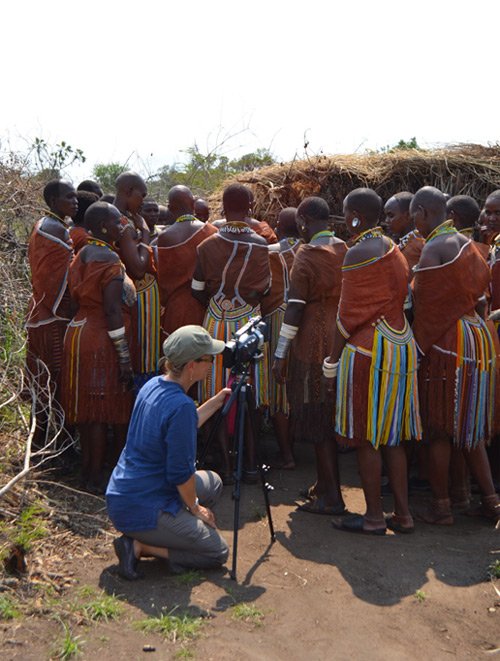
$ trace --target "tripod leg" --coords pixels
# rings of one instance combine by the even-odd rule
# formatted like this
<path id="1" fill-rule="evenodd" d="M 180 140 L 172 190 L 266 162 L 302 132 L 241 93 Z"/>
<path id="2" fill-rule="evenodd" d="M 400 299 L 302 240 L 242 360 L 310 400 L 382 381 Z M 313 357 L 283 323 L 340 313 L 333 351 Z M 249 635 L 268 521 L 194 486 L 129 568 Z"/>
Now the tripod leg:
<path id="1" fill-rule="evenodd" d="M 276 540 L 272 517 L 269 496 L 269 492 L 270 486 L 266 480 L 266 472 L 261 462 L 259 460 L 259 469 L 261 480 L 267 516 L 269 529 L 272 543 Z"/>
<path id="2" fill-rule="evenodd" d="M 262 461 L 260 449 L 260 444 L 258 441 L 256 431 L 253 422 L 253 418 L 250 411 L 250 407 L 254 402 L 253 396 L 251 390 L 251 386 L 248 386 L 248 393 L 244 405 L 246 408 L 252 429 L 252 433 L 254 441 L 254 450 L 256 457 L 264 498 L 268 523 L 272 543 L 276 540 L 270 505 L 269 492 L 272 488 L 268 483 L 266 479 L 266 471 Z"/>
<path id="3" fill-rule="evenodd" d="M 245 413 L 246 391 L 246 385 L 243 385 L 238 396 L 238 404 L 235 429 L 237 434 L 236 447 L 236 460 L 235 483 L 233 494 L 234 501 L 233 542 L 232 567 L 230 575 L 232 580 L 236 580 L 237 558 L 237 553 L 239 526 L 240 505 L 241 495 L 241 482 L 243 470 L 244 437 L 245 427 Z"/>

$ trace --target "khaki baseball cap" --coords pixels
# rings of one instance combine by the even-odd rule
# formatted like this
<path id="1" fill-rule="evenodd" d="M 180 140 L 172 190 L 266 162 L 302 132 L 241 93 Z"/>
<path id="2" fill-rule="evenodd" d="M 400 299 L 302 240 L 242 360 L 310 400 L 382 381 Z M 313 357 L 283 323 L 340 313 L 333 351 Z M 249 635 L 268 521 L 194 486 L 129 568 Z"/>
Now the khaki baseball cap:
<path id="1" fill-rule="evenodd" d="M 222 353 L 225 347 L 225 343 L 220 340 L 213 339 L 204 327 L 196 325 L 186 325 L 174 331 L 163 343 L 163 352 L 166 359 L 177 367 L 182 366 L 191 361 L 196 360 L 205 355 L 216 355 Z"/>

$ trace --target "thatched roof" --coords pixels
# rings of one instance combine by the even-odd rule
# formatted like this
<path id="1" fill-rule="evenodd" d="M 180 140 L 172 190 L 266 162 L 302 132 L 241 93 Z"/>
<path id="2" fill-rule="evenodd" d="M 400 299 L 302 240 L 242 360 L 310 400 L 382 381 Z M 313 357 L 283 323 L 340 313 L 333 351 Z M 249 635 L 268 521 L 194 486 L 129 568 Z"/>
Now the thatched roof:
<path id="1" fill-rule="evenodd" d="M 489 193 L 500 187 L 500 145 L 492 147 L 462 144 L 437 150 L 397 150 L 392 153 L 355 155 L 322 156 L 280 165 L 275 165 L 238 175 L 224 184 L 239 182 L 250 186 L 255 196 L 254 217 L 274 225 L 279 211 L 286 206 L 297 206 L 306 196 L 319 195 L 329 203 L 332 216 L 341 217 L 343 199 L 353 189 L 359 187 L 372 187 L 385 201 L 395 193 L 404 190 L 415 192 L 424 185 L 432 185 L 451 195 L 463 194 L 472 195 L 481 205 Z M 214 211 L 220 209 L 222 188 L 214 193 L 210 201 Z"/>

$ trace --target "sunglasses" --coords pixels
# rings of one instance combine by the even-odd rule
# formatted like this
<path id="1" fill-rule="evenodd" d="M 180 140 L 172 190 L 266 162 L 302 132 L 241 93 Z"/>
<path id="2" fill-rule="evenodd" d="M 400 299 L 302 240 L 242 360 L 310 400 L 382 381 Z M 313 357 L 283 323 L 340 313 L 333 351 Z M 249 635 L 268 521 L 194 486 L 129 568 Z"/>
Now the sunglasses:
<path id="1" fill-rule="evenodd" d="M 215 356 L 211 356 L 207 358 L 203 358 L 195 359 L 195 362 L 202 363 L 200 362 L 213 363 L 214 361 Z"/>

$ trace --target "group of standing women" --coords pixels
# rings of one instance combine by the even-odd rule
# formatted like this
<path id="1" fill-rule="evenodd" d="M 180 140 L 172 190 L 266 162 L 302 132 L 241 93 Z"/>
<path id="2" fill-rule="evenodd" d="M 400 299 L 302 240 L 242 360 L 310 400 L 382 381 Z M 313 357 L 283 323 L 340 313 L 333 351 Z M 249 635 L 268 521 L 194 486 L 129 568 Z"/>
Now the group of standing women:
<path id="1" fill-rule="evenodd" d="M 105 450 L 112 430 L 111 460 L 114 464 L 123 445 L 135 390 L 159 369 L 161 325 L 166 334 L 187 323 L 203 323 L 213 337 L 225 341 L 252 316 L 265 314 L 271 323 L 271 345 L 253 371 L 257 407 L 269 407 L 275 425 L 285 468 L 294 466 L 291 438 L 302 438 L 314 443 L 318 480 L 306 493 L 302 511 L 338 515 L 335 525 L 345 530 L 384 535 L 387 525 L 403 533 L 414 530 L 408 505 L 406 440 L 429 443 L 429 475 L 434 499 L 421 517 L 430 523 L 452 523 L 448 475 L 452 445 L 461 449 L 482 493 L 481 513 L 498 522 L 500 511 L 484 446 L 495 434 L 497 333 L 486 319 L 498 294 L 490 285 L 490 265 L 495 273 L 495 247 L 488 266 L 475 243 L 449 221 L 446 196 L 429 186 L 412 195 L 396 196 L 386 203 L 386 217 L 397 216 L 405 206 L 408 226 L 396 245 L 379 226 L 383 202 L 372 189 L 355 189 L 344 201 L 345 222 L 352 238 L 346 245 L 329 230 L 329 207 L 321 198 L 309 198 L 279 215 L 276 237 L 268 225 L 251 218 L 252 193 L 241 184 L 226 188 L 223 200 L 225 220 L 206 225 L 194 217 L 194 199 L 185 187 L 174 187 L 168 199 L 174 223 L 155 239 L 140 213 L 147 191 L 143 180 L 132 172 L 119 176 L 114 204 L 98 200 L 86 210 L 84 221 L 86 235 L 75 257 L 76 229 L 66 220 L 76 213 L 76 190 L 64 182 L 50 182 L 43 193 L 50 211 L 36 224 L 29 244 L 34 293 L 28 321 L 28 355 L 31 372 L 36 375 L 36 364 L 46 364 L 53 380 L 54 396 L 62 403 L 68 424 L 78 426 L 82 447 L 84 473 L 90 487 L 101 487 Z M 348 516 L 342 498 L 337 457 L 337 442 L 355 448 L 367 507 L 365 516 Z M 227 384 L 227 375 L 218 354 L 199 393 L 205 401 Z M 381 450 L 395 500 L 394 516 L 384 519 L 380 498 Z M 500 194 L 493 193 L 485 205 L 498 204 Z M 226 454 L 226 473 L 231 462 Z"/>
<path id="2" fill-rule="evenodd" d="M 302 389 L 304 410 L 313 411 L 321 401 L 335 408 L 333 426 L 328 418 L 316 442 L 318 481 L 304 494 L 309 500 L 300 508 L 308 512 L 337 515 L 333 526 L 350 532 L 383 535 L 388 527 L 403 533 L 413 532 L 414 522 L 408 506 L 408 472 L 405 442 L 416 441 L 426 445 L 428 452 L 428 476 L 433 496 L 429 506 L 416 514 L 427 523 L 448 525 L 454 522 L 448 480 L 453 447 L 463 464 L 462 492 L 467 492 L 465 481 L 467 466 L 481 491 L 481 504 L 477 513 L 497 523 L 500 519 L 500 506 L 485 448 L 497 431 L 495 415 L 498 337 L 488 317 L 488 300 L 495 300 L 497 283 L 495 278 L 490 289 L 491 274 L 482 250 L 454 226 L 446 196 L 434 187 L 424 187 L 414 195 L 407 194 L 406 233 L 399 236 L 399 247 L 379 227 L 383 201 L 370 189 L 355 189 L 344 199 L 344 219 L 352 238 L 342 246 L 324 230 L 328 212 L 318 197 L 303 201 L 297 211 L 297 219 L 310 239 L 308 247 L 316 253 L 303 280 L 311 285 L 328 263 L 332 274 L 317 299 L 333 297 L 336 319 L 330 346 L 305 319 L 313 299 L 306 286 L 296 286 L 306 252 L 299 250 L 291 274 L 290 296 L 277 348 L 275 366 L 277 376 L 283 376 L 283 363 L 289 348 L 292 365 L 297 344 L 304 335 L 312 345 L 323 345 L 323 374 L 329 384 L 330 396 L 322 394 L 317 361 L 305 372 L 306 377 L 294 385 L 293 370 L 289 368 L 290 387 Z M 338 478 L 335 443 L 328 440 L 328 430 L 334 430 L 337 443 L 355 448 L 366 504 L 366 515 L 350 515 L 345 509 Z M 383 459 L 394 498 L 394 514 L 385 517 L 380 497 Z M 487 198 L 485 212 L 500 200 L 498 191 Z M 315 382 L 316 396 L 308 401 L 305 389 Z M 495 244 L 493 240 L 491 264 L 495 276 Z M 399 197 L 386 204 L 403 206 Z M 324 304 L 318 316 L 328 311 Z"/>
<path id="3" fill-rule="evenodd" d="M 63 408 L 67 427 L 77 426 L 82 450 L 82 475 L 89 489 L 102 490 L 105 485 L 103 471 L 106 452 L 113 466 L 124 444 L 133 403 L 134 375 L 140 380 L 147 371 L 156 372 L 159 356 L 158 324 L 145 324 L 143 319 L 151 317 L 151 300 L 157 299 L 157 283 L 147 277 L 152 268 L 151 250 L 147 245 L 149 232 L 143 220 L 136 216 L 146 191 L 144 182 L 125 176 L 117 187 L 115 205 L 100 201 L 97 195 L 87 200 L 84 226 L 70 221 L 77 214 L 79 193 L 68 182 L 50 181 L 43 190 L 48 211 L 35 225 L 30 239 L 29 258 L 32 272 L 33 294 L 28 314 L 28 370 L 36 383 L 45 369 L 51 376 L 44 396 Z M 45 412 L 48 405 L 42 402 L 37 418 L 39 441 L 49 433 Z M 141 222 L 144 236 L 140 239 L 135 222 Z M 133 341 L 142 334 L 141 341 Z"/>

